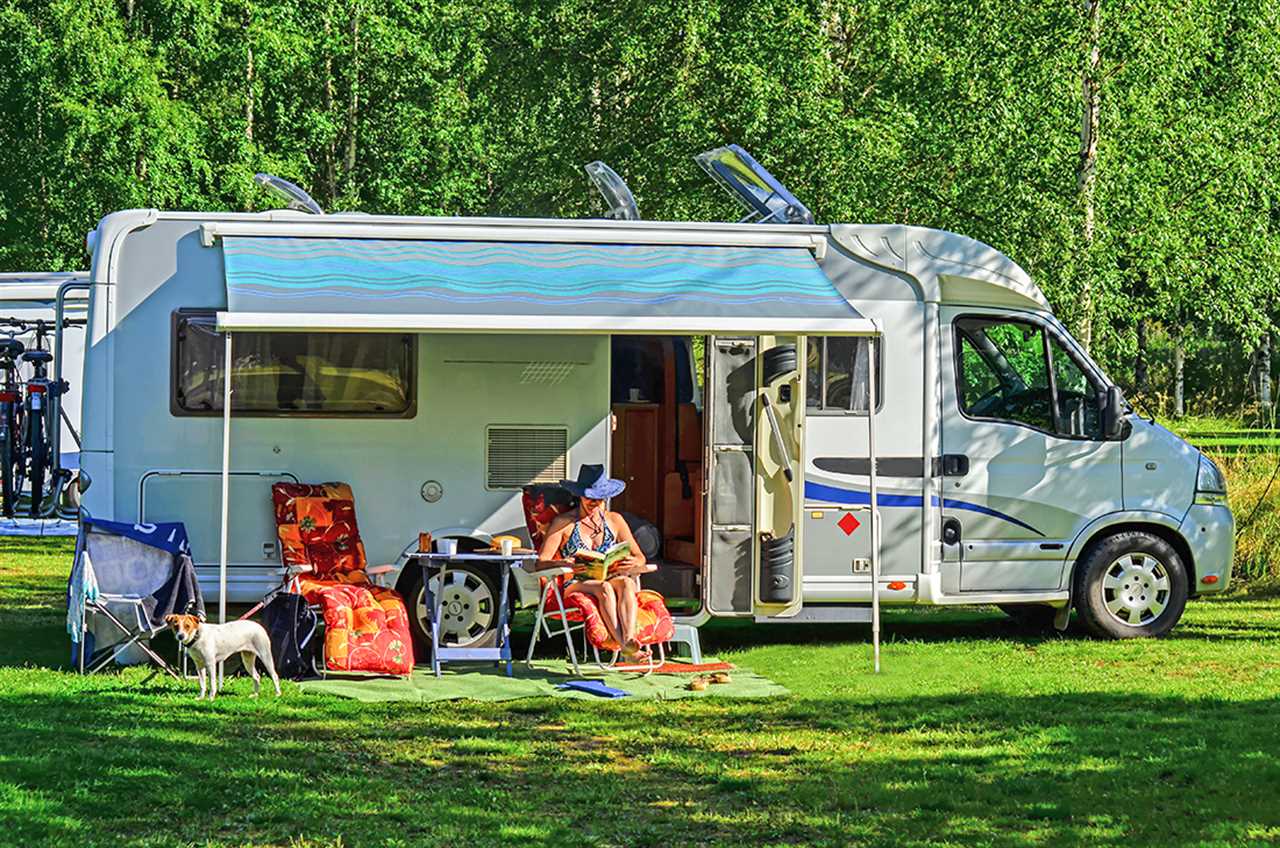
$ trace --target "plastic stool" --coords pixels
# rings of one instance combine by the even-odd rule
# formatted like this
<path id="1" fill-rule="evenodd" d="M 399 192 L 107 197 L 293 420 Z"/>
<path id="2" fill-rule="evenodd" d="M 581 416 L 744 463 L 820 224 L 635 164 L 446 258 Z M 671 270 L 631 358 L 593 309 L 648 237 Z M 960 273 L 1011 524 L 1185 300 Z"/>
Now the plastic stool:
<path id="1" fill-rule="evenodd" d="M 683 645 L 687 646 L 691 663 L 697 665 L 703 662 L 701 653 L 698 629 L 694 625 L 676 623 L 674 627 L 674 634 L 669 643 L 675 645 Z"/>

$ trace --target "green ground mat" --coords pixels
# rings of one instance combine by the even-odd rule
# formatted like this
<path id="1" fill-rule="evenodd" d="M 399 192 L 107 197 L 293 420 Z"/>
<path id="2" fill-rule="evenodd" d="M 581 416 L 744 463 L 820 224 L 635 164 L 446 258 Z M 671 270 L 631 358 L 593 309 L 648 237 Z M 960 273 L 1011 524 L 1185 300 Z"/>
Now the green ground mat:
<path id="1" fill-rule="evenodd" d="M 356 679 L 333 678 L 301 682 L 300 687 L 305 693 L 345 697 L 367 702 L 400 701 L 430 702 L 443 700 L 468 699 L 483 701 L 501 701 L 540 696 L 604 701 L 608 699 L 586 693 L 555 689 L 556 685 L 573 678 L 572 671 L 566 662 L 555 660 L 534 661 L 532 670 L 521 663 L 515 663 L 513 678 L 506 677 L 504 671 L 487 664 L 462 664 L 445 667 L 442 678 L 436 679 L 428 668 L 416 668 L 409 679 L 372 678 Z M 731 670 L 732 683 L 710 686 L 700 693 L 685 688 L 695 674 L 654 674 L 644 678 L 635 673 L 613 672 L 603 673 L 597 668 L 583 665 L 583 677 L 602 680 L 608 685 L 629 692 L 633 699 L 675 699 L 695 697 L 763 698 L 789 694 L 785 688 L 757 674 L 738 668 Z"/>

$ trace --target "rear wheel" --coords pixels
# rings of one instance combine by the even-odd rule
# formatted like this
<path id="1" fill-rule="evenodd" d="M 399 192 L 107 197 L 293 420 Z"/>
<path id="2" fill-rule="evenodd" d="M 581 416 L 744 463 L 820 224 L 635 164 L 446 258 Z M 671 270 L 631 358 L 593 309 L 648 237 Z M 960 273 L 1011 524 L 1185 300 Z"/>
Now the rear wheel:
<path id="1" fill-rule="evenodd" d="M 442 643 L 445 647 L 483 648 L 496 646 L 500 590 L 492 574 L 477 563 L 451 563 L 442 591 L 437 576 L 432 576 L 432 591 L 440 591 Z M 404 594 L 409 613 L 410 627 L 414 639 L 415 655 L 423 660 L 430 655 L 429 615 L 420 569 L 414 562 L 409 566 L 416 572 L 406 581 Z"/>
<path id="2" fill-rule="evenodd" d="M 14 517 L 18 487 L 15 484 L 15 458 L 14 441 L 15 431 L 13 427 L 12 408 L 7 405 L 0 414 L 0 495 L 3 499 L 2 508 L 4 517 Z"/>
<path id="3" fill-rule="evenodd" d="M 29 452 L 30 456 L 30 488 L 31 492 L 30 515 L 33 518 L 39 517 L 42 504 L 47 460 L 47 447 L 44 437 L 44 419 L 39 410 L 33 410 L 29 418 L 30 426 Z"/>
<path id="4" fill-rule="evenodd" d="M 1075 602 L 1082 621 L 1094 635 L 1106 638 L 1158 637 L 1166 635 L 1181 618 L 1189 592 L 1186 567 L 1178 554 L 1169 543 L 1149 532 L 1131 531 L 1109 536 L 1092 546 L 1077 564 L 1075 576 Z"/>

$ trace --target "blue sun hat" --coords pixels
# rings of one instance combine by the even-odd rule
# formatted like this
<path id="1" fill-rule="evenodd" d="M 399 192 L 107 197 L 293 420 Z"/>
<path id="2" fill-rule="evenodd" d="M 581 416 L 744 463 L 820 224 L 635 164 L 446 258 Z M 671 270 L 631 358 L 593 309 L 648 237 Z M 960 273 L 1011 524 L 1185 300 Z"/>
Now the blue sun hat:
<path id="1" fill-rule="evenodd" d="M 579 498 L 583 497 L 595 500 L 605 500 L 615 497 L 625 489 L 626 485 L 623 481 L 608 477 L 603 465 L 599 464 L 582 464 L 579 469 L 577 481 L 565 479 L 561 481 L 560 486 Z"/>

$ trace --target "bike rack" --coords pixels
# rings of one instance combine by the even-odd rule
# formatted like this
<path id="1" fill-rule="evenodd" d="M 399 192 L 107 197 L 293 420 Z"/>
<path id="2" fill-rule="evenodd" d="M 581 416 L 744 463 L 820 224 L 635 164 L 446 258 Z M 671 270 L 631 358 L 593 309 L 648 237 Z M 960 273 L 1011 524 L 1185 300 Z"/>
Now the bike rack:
<path id="1" fill-rule="evenodd" d="M 54 384 L 59 386 L 63 379 L 63 338 L 66 294 L 74 290 L 92 291 L 93 282 L 71 280 L 60 285 L 56 296 L 53 346 Z M 49 437 L 51 460 L 51 479 L 57 480 L 64 470 L 61 465 L 61 420 L 63 413 L 60 392 L 55 397 L 49 398 L 45 413 L 47 418 L 46 427 Z M 44 517 L 58 513 L 58 492 L 55 486 L 49 509 L 40 511 Z M 90 323 L 87 316 L 84 332 L 88 333 Z M 75 432 L 68 422 L 69 428 L 74 436 Z M 33 493 L 33 498 L 39 494 Z"/>

